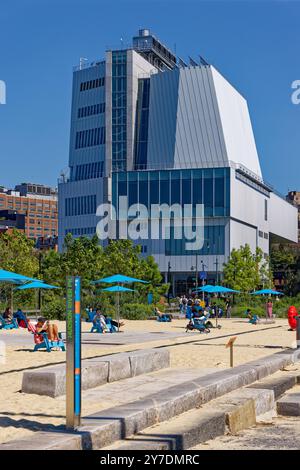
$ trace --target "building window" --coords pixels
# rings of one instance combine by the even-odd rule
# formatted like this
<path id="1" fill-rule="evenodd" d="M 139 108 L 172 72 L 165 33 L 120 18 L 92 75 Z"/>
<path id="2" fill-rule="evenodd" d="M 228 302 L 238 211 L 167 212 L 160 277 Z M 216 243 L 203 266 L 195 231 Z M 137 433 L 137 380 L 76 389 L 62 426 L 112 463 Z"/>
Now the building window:
<path id="1" fill-rule="evenodd" d="M 152 204 L 192 204 L 195 216 L 196 205 L 204 204 L 204 217 L 225 217 L 230 215 L 230 169 L 225 168 L 223 169 L 211 169 L 148 171 L 120 172 L 114 172 L 112 175 L 112 193 L 114 204 L 117 205 L 120 196 L 128 195 L 129 199 L 129 204 L 138 203 L 146 205 L 149 209 Z"/>
<path id="2" fill-rule="evenodd" d="M 262 238 L 263 238 L 263 232 L 261 231 L 259 231 L 259 237 Z"/>
<path id="3" fill-rule="evenodd" d="M 264 211 L 265 215 L 264 218 L 265 216 L 265 221 L 268 221 L 268 202 L 265 198 L 265 206 Z"/>
<path id="4" fill-rule="evenodd" d="M 71 198 L 65 198 L 65 216 L 73 216 L 89 214 L 96 214 L 96 195 L 90 195 L 88 196 L 77 197 Z"/>
<path id="5" fill-rule="evenodd" d="M 95 163 L 84 164 L 78 165 L 72 168 L 71 173 L 71 180 L 74 181 L 84 180 L 98 178 L 102 177 L 103 175 L 104 162 L 93 162 Z"/>
<path id="6" fill-rule="evenodd" d="M 112 54 L 112 166 L 113 170 L 126 170 L 127 150 L 127 128 L 126 123 L 127 101 L 127 51 L 114 51 Z"/>
<path id="7" fill-rule="evenodd" d="M 95 146 L 105 144 L 105 127 L 100 127 L 102 128 L 88 129 L 90 130 L 79 131 L 76 133 L 75 148 L 76 149 Z"/>
<path id="8" fill-rule="evenodd" d="M 104 113 L 105 111 L 105 103 L 99 103 L 97 104 L 79 108 L 78 111 L 77 117 L 79 118 L 83 118 Z"/>
<path id="9" fill-rule="evenodd" d="M 80 87 L 80 92 L 85 91 L 100 87 L 105 85 L 105 78 L 103 77 L 95 79 L 84 82 L 81 82 Z"/>
<path id="10" fill-rule="evenodd" d="M 165 240 L 165 252 L 166 256 L 176 256 L 193 255 L 197 254 L 202 255 L 212 255 L 216 256 L 225 254 L 225 225 L 206 225 L 204 228 L 204 242 L 203 247 L 199 250 L 195 251 L 191 250 L 186 250 L 185 244 L 190 240 L 184 238 L 178 239 L 174 239 L 174 228 L 170 230 L 170 239 Z"/>

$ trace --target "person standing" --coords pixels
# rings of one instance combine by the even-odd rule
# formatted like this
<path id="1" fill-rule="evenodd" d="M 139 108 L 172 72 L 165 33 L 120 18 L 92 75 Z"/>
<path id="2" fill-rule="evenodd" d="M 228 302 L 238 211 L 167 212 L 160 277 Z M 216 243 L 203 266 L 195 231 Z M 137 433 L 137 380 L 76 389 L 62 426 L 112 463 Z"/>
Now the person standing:
<path id="1" fill-rule="evenodd" d="M 231 311 L 232 309 L 230 300 L 229 298 L 226 302 L 226 318 L 229 319 L 231 318 Z"/>
<path id="2" fill-rule="evenodd" d="M 273 304 L 271 300 L 272 299 L 268 299 L 267 303 L 266 304 L 266 310 L 267 318 L 272 319 L 273 317 Z"/>

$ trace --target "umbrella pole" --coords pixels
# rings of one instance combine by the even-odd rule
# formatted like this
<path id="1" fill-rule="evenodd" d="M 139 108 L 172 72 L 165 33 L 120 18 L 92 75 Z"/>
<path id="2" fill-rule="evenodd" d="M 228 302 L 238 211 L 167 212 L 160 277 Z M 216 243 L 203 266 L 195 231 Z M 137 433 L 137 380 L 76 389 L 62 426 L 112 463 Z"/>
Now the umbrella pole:
<path id="1" fill-rule="evenodd" d="M 36 291 L 36 322 L 38 318 L 38 288 Z"/>
<path id="2" fill-rule="evenodd" d="M 118 330 L 119 333 L 120 329 L 120 310 L 119 299 L 119 295 L 120 295 L 118 291 L 117 293 L 117 316 Z"/>
<path id="3" fill-rule="evenodd" d="M 11 310 L 13 314 L 13 306 L 14 308 L 13 303 L 13 286 L 11 286 Z"/>

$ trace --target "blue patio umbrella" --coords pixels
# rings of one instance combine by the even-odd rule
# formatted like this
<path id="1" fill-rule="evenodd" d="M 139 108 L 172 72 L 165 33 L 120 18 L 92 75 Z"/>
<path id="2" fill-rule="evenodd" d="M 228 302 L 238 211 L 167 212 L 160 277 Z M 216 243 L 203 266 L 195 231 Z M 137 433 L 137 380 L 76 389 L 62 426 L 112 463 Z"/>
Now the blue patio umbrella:
<path id="1" fill-rule="evenodd" d="M 105 289 L 101 289 L 111 292 L 116 292 L 117 294 L 117 300 L 116 304 L 118 323 L 118 332 L 119 330 L 119 293 L 123 291 L 127 288 L 119 289 L 117 288 L 123 287 L 119 284 L 132 283 L 148 283 L 148 281 L 146 281 L 139 279 L 127 276 L 121 274 L 117 274 L 101 279 L 92 282 L 92 284 L 105 283 L 113 284 L 117 284 L 117 286 L 112 286 L 116 289 L 114 290 L 108 290 L 111 288 Z M 131 289 L 126 289 L 129 290 Z"/>
<path id="2" fill-rule="evenodd" d="M 285 295 L 281 292 L 280 292 L 270 289 L 262 289 L 264 290 L 259 290 L 251 293 L 251 295 Z"/>
<path id="3" fill-rule="evenodd" d="M 137 282 L 142 283 L 148 283 L 148 281 L 143 281 L 145 280 L 138 279 L 131 277 L 119 274 L 117 274 L 112 276 L 97 280 L 92 282 L 92 284 L 105 283 L 112 283 L 110 284 L 117 283 L 121 284 L 128 283 L 133 283 Z"/>
<path id="4" fill-rule="evenodd" d="M 60 289 L 60 287 L 47 284 L 42 281 L 34 281 L 27 284 L 25 284 L 17 288 L 16 290 L 20 290 L 35 289 Z"/>
<path id="5" fill-rule="evenodd" d="M 133 289 L 130 289 L 119 285 L 115 285 L 107 288 L 101 289 L 102 291 L 109 292 L 117 292 L 116 312 L 117 313 L 116 318 L 117 316 L 118 330 L 119 331 L 120 316 L 119 305 L 119 293 L 122 292 L 126 292 L 130 291 L 133 292 Z"/>
<path id="6" fill-rule="evenodd" d="M 22 275 L 12 272 L 0 269 L 0 282 L 5 282 L 15 284 L 23 284 L 30 281 L 36 281 L 36 279 L 32 278 Z"/>
<path id="7" fill-rule="evenodd" d="M 207 290 L 208 289 L 212 287 L 216 287 L 215 286 L 207 284 L 207 285 L 200 287 L 199 286 L 196 290 L 195 288 L 195 292 L 199 292 L 198 291 L 202 292 L 206 292 Z"/>
<path id="8" fill-rule="evenodd" d="M 50 290 L 55 289 L 60 289 L 60 287 L 59 287 L 44 283 L 45 282 L 38 280 L 36 280 L 34 281 L 16 288 L 16 290 L 22 290 L 37 289 L 37 292 L 39 292 L 41 288 L 42 289 Z M 39 309 L 38 308 L 38 296 L 36 299 L 36 316 Z"/>
<path id="9" fill-rule="evenodd" d="M 36 279 L 32 278 L 16 273 L 1 269 L 0 270 L 0 282 L 12 284 L 11 291 L 11 308 L 13 311 L 13 285 L 21 285 L 28 282 L 32 281 L 36 281 Z"/>
<path id="10" fill-rule="evenodd" d="M 280 292 L 270 289 L 263 289 L 251 293 L 251 295 L 285 295 L 281 292 Z M 268 312 L 266 307 L 266 321 L 268 317 Z"/>
<path id="11" fill-rule="evenodd" d="M 101 289 L 101 291 L 114 292 L 125 292 L 129 291 L 133 292 L 135 290 L 127 288 L 126 288 L 122 286 L 116 285 L 118 286 L 112 286 L 107 288 Z"/>
<path id="12" fill-rule="evenodd" d="M 221 286 L 210 286 L 206 291 L 206 292 L 211 293 L 238 293 L 241 291 L 235 290 Z"/>

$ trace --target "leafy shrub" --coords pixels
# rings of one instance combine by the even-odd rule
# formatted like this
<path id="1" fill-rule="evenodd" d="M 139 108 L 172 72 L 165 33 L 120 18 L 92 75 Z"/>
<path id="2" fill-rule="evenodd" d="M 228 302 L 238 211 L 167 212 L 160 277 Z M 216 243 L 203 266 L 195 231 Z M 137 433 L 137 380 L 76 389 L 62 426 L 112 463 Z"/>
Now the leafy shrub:
<path id="1" fill-rule="evenodd" d="M 65 319 L 66 305 L 64 298 L 60 297 L 57 297 L 43 305 L 42 310 L 42 314 L 45 318 L 50 319 L 63 320 Z"/>
<path id="2" fill-rule="evenodd" d="M 261 318 L 265 315 L 265 311 L 263 307 L 261 306 L 255 306 L 253 307 L 248 305 L 248 304 L 246 305 L 235 305 L 232 310 L 232 317 L 246 318 L 246 310 L 250 308 L 252 313 L 257 315 Z"/>
<path id="3" fill-rule="evenodd" d="M 149 316 L 153 315 L 153 306 L 144 304 L 134 303 L 125 303 L 122 307 L 121 316 L 126 319 L 133 320 L 144 320 L 148 318 Z"/>

